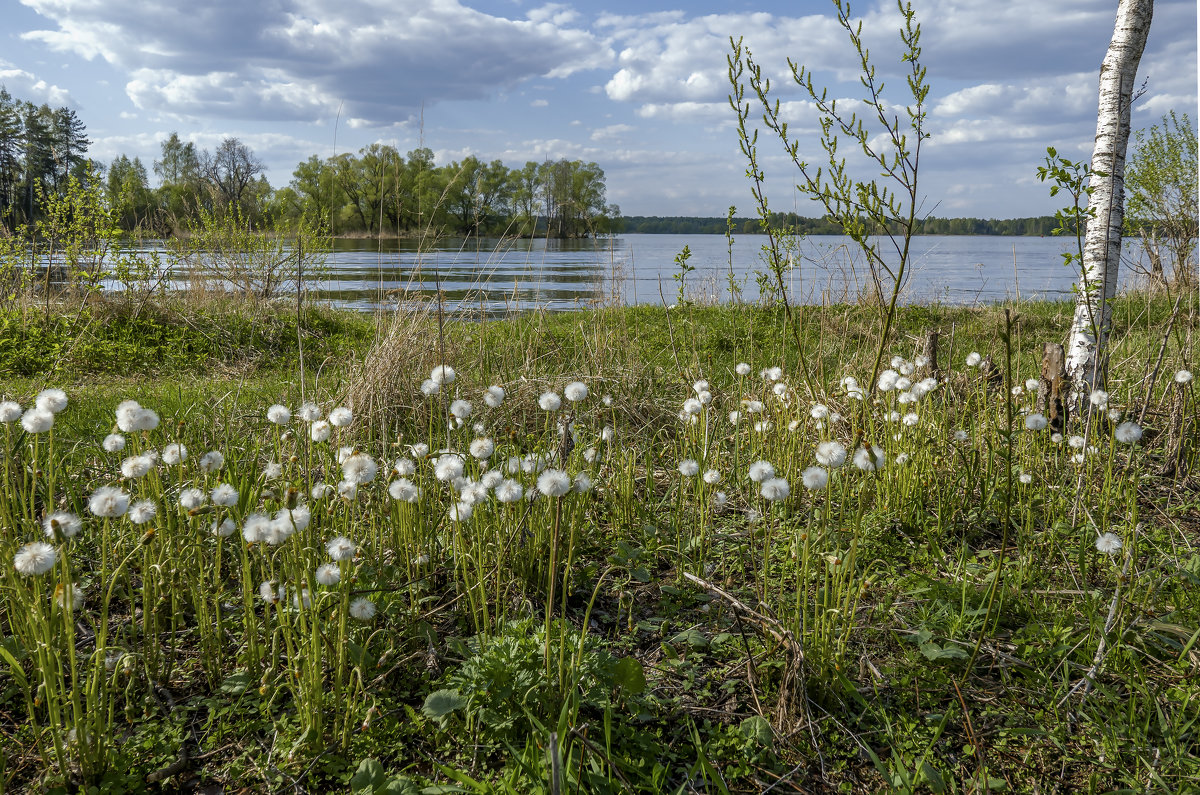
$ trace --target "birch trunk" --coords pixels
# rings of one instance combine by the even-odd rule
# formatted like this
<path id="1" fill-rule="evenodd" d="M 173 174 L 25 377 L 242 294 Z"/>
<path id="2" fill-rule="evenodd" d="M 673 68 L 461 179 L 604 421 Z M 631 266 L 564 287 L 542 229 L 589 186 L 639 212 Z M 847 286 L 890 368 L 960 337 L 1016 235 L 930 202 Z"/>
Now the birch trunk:
<path id="1" fill-rule="evenodd" d="M 1087 227 L 1081 276 L 1067 351 L 1066 369 L 1073 382 L 1075 402 L 1085 400 L 1091 389 L 1104 383 L 1106 357 L 1105 344 L 1111 325 L 1111 301 L 1115 296 L 1122 244 L 1124 205 L 1124 177 L 1126 152 L 1130 129 L 1130 108 L 1137 70 L 1146 42 L 1152 18 L 1153 0 L 1120 0 L 1112 39 L 1100 70 L 1098 118 L 1091 169 L 1106 176 L 1093 176 L 1089 206 L 1096 210 Z"/>

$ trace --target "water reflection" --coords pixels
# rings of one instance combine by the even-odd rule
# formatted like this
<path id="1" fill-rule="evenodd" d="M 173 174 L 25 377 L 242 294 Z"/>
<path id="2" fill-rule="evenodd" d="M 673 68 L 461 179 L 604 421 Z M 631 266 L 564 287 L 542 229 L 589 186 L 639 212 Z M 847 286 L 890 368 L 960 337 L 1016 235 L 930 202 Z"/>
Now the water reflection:
<path id="1" fill-rule="evenodd" d="M 778 290 L 774 275 L 767 276 L 761 236 L 738 236 L 731 246 L 723 235 L 626 235 L 598 240 L 450 239 L 428 245 L 416 240 L 336 240 L 320 267 L 306 269 L 303 280 L 305 294 L 315 300 L 362 311 L 389 310 L 441 294 L 446 311 L 494 316 L 535 307 L 558 311 L 607 304 L 673 304 L 681 297 L 702 302 L 757 301 L 763 290 Z M 906 302 L 966 304 L 1020 298 L 1062 298 L 1070 295 L 1078 275 L 1063 265 L 1062 253 L 1074 242 L 1057 238 L 953 237 L 916 237 L 902 296 Z M 783 275 L 783 287 L 793 301 L 811 303 L 854 301 L 875 291 L 873 276 L 861 252 L 841 236 L 816 236 L 804 239 L 790 255 L 791 265 Z M 151 243 L 144 253 L 159 252 L 161 268 L 151 279 L 160 289 L 183 290 L 192 278 L 205 278 L 212 286 L 229 288 L 217 272 L 195 274 L 166 257 L 160 244 Z M 1141 257 L 1135 241 L 1129 241 L 1122 282 L 1129 283 Z M 689 272 L 681 273 L 675 258 L 686 244 L 690 249 Z M 126 289 L 111 278 L 102 284 L 106 290 Z M 284 292 L 295 293 L 295 279 L 285 282 Z M 888 263 L 898 259 L 882 245 Z M 881 273 L 886 291 L 891 279 Z"/>

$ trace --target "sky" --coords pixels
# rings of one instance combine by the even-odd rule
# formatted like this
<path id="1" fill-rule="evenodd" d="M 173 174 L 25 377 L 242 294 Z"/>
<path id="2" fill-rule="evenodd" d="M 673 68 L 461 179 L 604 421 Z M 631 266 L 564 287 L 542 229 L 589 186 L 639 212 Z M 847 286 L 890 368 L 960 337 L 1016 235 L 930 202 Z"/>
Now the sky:
<path id="1" fill-rule="evenodd" d="M 627 215 L 723 215 L 732 204 L 742 216 L 755 212 L 728 95 L 727 61 L 731 36 L 740 37 L 771 80 L 803 159 L 817 165 L 823 157 L 814 105 L 792 80 L 788 60 L 805 65 L 843 108 L 861 107 L 858 59 L 828 0 L 594 0 L 544 4 L 520 0 L 94 0 L 0 0 L 0 80 L 15 97 L 75 108 L 93 142 L 89 155 L 106 163 L 121 154 L 140 157 L 149 169 L 171 131 L 211 151 L 226 137 L 238 137 L 263 160 L 272 186 L 286 186 L 299 162 L 314 154 L 327 157 L 380 142 L 404 152 L 427 145 L 441 164 L 472 155 L 515 167 L 549 158 L 593 160 L 605 170 L 608 198 Z M 1112 35 L 1116 0 L 913 0 L 930 90 L 919 178 L 923 214 L 1001 218 L 1050 214 L 1063 203 L 1035 178 L 1049 145 L 1069 159 L 1089 159 L 1095 132 L 1099 67 Z M 1145 89 L 1134 105 L 1133 128 L 1147 128 L 1172 109 L 1197 119 L 1197 1 L 1158 0 L 1137 83 Z M 901 58 L 900 17 L 894 1 L 856 0 L 851 7 L 893 113 L 910 103 Z M 793 187 L 799 176 L 780 145 L 764 131 L 758 146 L 772 208 L 820 216 L 819 207 Z M 861 179 L 875 176 L 852 157 L 849 165 Z"/>

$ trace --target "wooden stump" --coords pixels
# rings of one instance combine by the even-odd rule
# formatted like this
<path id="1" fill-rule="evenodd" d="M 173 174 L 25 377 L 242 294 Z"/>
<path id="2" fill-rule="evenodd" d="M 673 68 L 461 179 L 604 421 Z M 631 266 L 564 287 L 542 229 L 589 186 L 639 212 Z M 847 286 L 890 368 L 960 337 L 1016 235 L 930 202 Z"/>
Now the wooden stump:
<path id="1" fill-rule="evenodd" d="M 1174 384 L 1163 464 L 1158 474 L 1165 477 L 1173 477 L 1186 476 L 1188 467 L 1188 451 L 1185 443 L 1190 425 L 1195 425 L 1196 417 L 1186 417 L 1185 412 L 1188 384 Z"/>
<path id="2" fill-rule="evenodd" d="M 1068 418 L 1068 395 L 1070 386 L 1065 369 L 1065 353 L 1063 345 L 1045 342 L 1038 389 L 1037 404 L 1039 411 L 1047 417 L 1049 428 L 1060 433 L 1065 432 Z"/>
<path id="3" fill-rule="evenodd" d="M 922 355 L 926 361 L 923 369 L 926 375 L 939 379 L 938 351 L 939 333 L 937 330 L 930 330 L 927 334 L 923 342 Z"/>

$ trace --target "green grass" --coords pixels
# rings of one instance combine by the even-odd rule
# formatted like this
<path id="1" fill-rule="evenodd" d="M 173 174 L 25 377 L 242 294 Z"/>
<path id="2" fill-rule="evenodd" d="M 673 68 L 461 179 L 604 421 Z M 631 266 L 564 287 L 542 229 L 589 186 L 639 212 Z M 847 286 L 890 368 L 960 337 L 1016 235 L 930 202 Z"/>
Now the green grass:
<path id="1" fill-rule="evenodd" d="M 750 307 L 635 307 L 438 324 L 431 316 L 378 319 L 314 308 L 303 316 L 304 382 L 300 379 L 295 316 L 288 308 L 162 304 L 0 314 L 0 397 L 27 406 L 42 387 L 63 387 L 71 400 L 48 438 L 5 425 L 6 483 L 0 508 L 0 642 L 10 663 L 0 662 L 0 784 L 13 790 L 95 785 L 101 791 L 150 791 L 194 785 L 353 792 L 544 791 L 618 792 L 905 791 L 1180 791 L 1199 775 L 1200 487 L 1194 477 L 1158 477 L 1176 392 L 1194 417 L 1196 395 L 1171 383 L 1176 369 L 1197 369 L 1191 342 L 1200 327 L 1194 297 L 1167 330 L 1170 302 L 1135 294 L 1116 303 L 1109 400 L 1129 418 L 1146 409 L 1141 444 L 1112 443 L 1112 424 L 1098 417 L 1087 432 L 1097 452 L 1076 466 L 1070 448 L 1024 428 L 1019 410 L 1032 400 L 987 383 L 963 363 L 969 351 L 991 354 L 1012 385 L 1037 375 L 1042 344 L 1065 336 L 1071 306 L 1039 302 L 1004 308 L 902 308 L 888 352 L 912 360 L 928 330 L 941 332 L 942 385 L 910 407 L 882 401 L 865 414 L 838 384 L 847 373 L 866 381 L 876 348 L 878 310 L 849 306 L 804 309 L 804 363 L 820 393 L 810 397 L 783 311 Z M 593 491 L 506 505 L 488 499 L 461 525 L 445 518 L 456 497 L 425 463 L 408 477 L 424 491 L 411 505 L 388 497 L 389 467 L 415 443 L 465 450 L 477 421 L 498 448 L 494 462 L 536 454 L 595 481 Z M 299 406 L 302 394 L 327 412 L 350 396 L 372 396 L 337 440 L 379 460 L 381 473 L 352 500 L 313 501 L 312 485 L 342 478 L 334 442 L 313 444 L 299 419 L 285 435 L 265 420 L 267 405 Z M 801 485 L 818 440 L 862 438 L 887 449 L 889 466 L 870 475 L 846 463 L 820 492 Z M 313 523 L 278 545 L 212 538 L 208 525 L 300 503 L 312 506 Z M 36 522 L 52 504 L 85 517 L 79 537 L 56 542 L 58 567 L 42 577 L 16 575 L 12 554 L 43 536 Z M 87 495 L 112 482 L 158 505 L 150 524 L 104 524 L 87 512 Z M 557 420 L 536 406 L 540 393 L 580 379 L 590 387 L 588 400 L 568 406 L 578 443 L 564 454 Z M 155 431 L 129 434 L 126 452 L 102 451 L 118 403 L 132 397 L 161 416 Z M 184 464 L 121 480 L 122 457 L 182 441 L 192 454 Z M 330 587 L 312 579 L 332 536 L 349 535 L 359 552 Z M 176 506 L 185 487 L 235 484 L 237 506 L 184 512 Z M 750 461 L 768 459 L 791 486 L 788 499 L 768 503 L 745 477 Z M 70 622 L 50 596 L 68 566 L 88 599 Z M 693 426 L 677 416 L 696 379 L 709 380 L 713 401 Z M 459 378 L 433 399 L 418 390 L 444 352 Z M 746 399 L 763 400 L 769 431 L 728 422 Z M 682 458 L 723 472 L 715 486 L 679 475 Z M 449 397 L 474 401 L 464 428 L 446 430 Z M 257 586 L 270 578 L 292 589 L 279 605 L 263 604 Z M 349 602 L 365 596 L 379 609 L 370 623 L 348 619 Z M 758 370 L 783 366 L 787 401 L 778 400 Z M 39 648 L 77 653 L 67 673 L 54 673 Z M 225 469 L 206 475 L 194 466 L 206 449 L 224 451 Z M 508 390 L 503 407 L 486 409 L 479 394 L 493 382 Z M 1122 538 L 1120 554 L 1102 555 L 1092 542 L 1106 530 Z M 824 425 L 808 415 L 815 398 L 844 418 Z M 1161 374 L 1151 395 L 1142 383 L 1166 339 Z M 914 410 L 921 420 L 912 428 L 886 420 L 887 410 Z M 1185 461 L 1197 468 L 1195 424 L 1185 426 Z M 145 783 L 181 756 L 189 758 L 163 785 Z M 287 608 L 301 584 L 313 595 L 309 610 Z M 282 480 L 263 477 L 268 461 L 282 464 Z M 116 650 L 125 655 L 110 672 L 102 662 Z M 529 492 L 535 475 L 513 474 Z M 81 726 L 104 729 L 79 742 Z"/>

